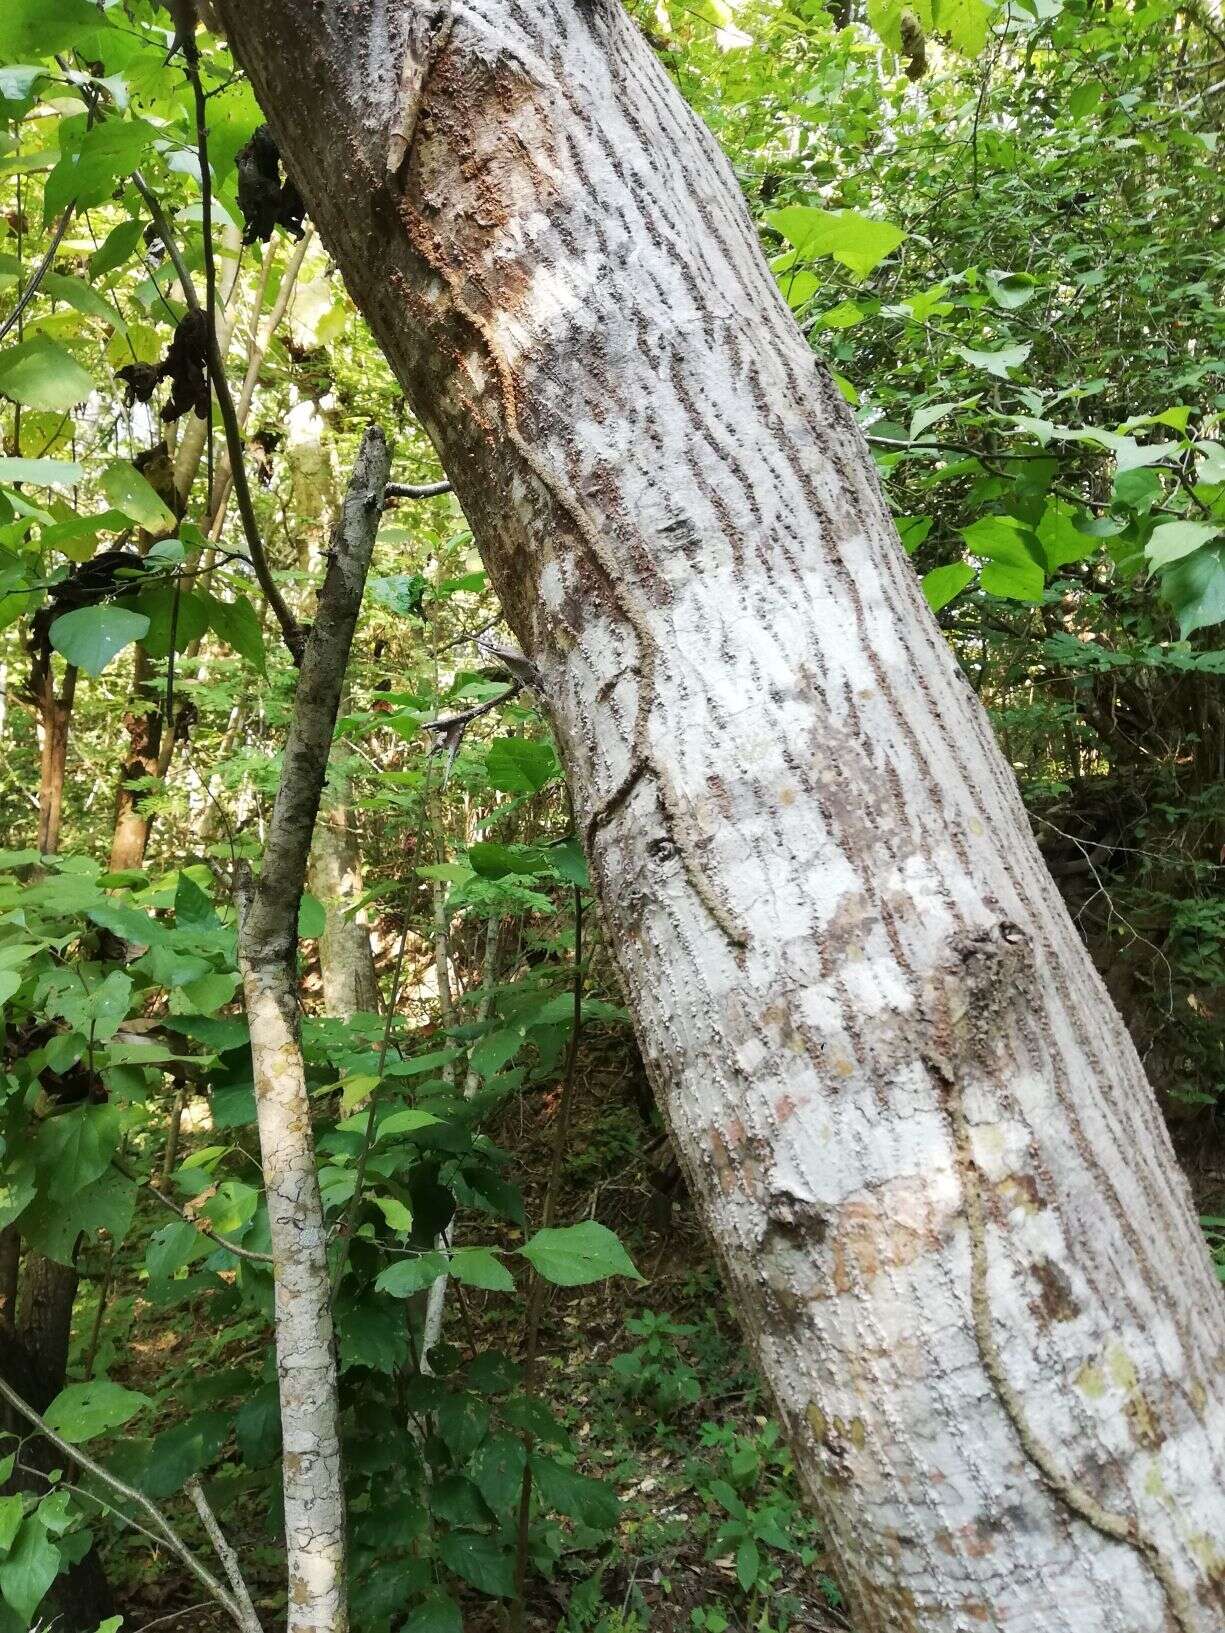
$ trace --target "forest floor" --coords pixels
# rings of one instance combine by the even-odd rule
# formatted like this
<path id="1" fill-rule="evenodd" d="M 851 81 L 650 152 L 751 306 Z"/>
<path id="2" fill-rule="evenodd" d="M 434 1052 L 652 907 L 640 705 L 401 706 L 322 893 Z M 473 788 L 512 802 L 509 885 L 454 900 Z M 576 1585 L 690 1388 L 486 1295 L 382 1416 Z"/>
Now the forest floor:
<path id="1" fill-rule="evenodd" d="M 804 1510 L 794 1471 L 764 1391 L 749 1364 L 711 1254 L 681 1190 L 665 1200 L 651 1178 L 669 1154 L 657 1127 L 650 1126 L 636 1059 L 620 1038 L 593 1037 L 583 1055 L 557 1222 L 593 1217 L 619 1232 L 646 1281 L 617 1278 L 582 1289 L 551 1288 L 541 1326 L 542 1395 L 556 1409 L 578 1452 L 581 1471 L 609 1482 L 623 1502 L 619 1530 L 603 1545 L 565 1552 L 551 1580 L 538 1575 L 529 1583 L 528 1626 L 570 1633 L 839 1633 L 848 1626 L 817 1527 Z M 263 1366 L 269 1331 L 260 1318 L 244 1317 L 216 1331 L 203 1298 L 176 1306 L 174 1318 L 148 1301 L 143 1266 L 120 1257 L 107 1307 L 96 1369 L 158 1400 L 157 1430 L 171 1429 L 190 1411 L 197 1433 L 210 1433 L 208 1403 L 222 1398 L 226 1373 Z M 127 1633 L 145 1633 L 156 1624 L 171 1633 L 222 1633 L 227 1625 L 187 1574 L 139 1534 L 106 1535 L 105 1560 Z M 266 1626 L 274 1627 L 284 1561 L 269 1538 L 267 1475 L 244 1470 L 230 1435 L 220 1439 L 206 1475 L 246 1565 Z M 558 1091 L 545 1086 L 512 1105 L 499 1138 L 525 1182 L 529 1220 L 539 1212 L 537 1177 L 547 1173 Z M 522 1303 L 469 1291 L 465 1300 L 478 1343 L 516 1353 L 522 1342 Z M 465 1633 L 502 1633 L 505 1605 L 473 1593 L 463 1605 Z M 79 1300 L 77 1359 L 89 1344 L 97 1282 Z M 189 1537 L 193 1520 L 167 1469 L 166 1506 Z M 198 1146 L 211 1142 L 206 1129 L 189 1137 Z"/>

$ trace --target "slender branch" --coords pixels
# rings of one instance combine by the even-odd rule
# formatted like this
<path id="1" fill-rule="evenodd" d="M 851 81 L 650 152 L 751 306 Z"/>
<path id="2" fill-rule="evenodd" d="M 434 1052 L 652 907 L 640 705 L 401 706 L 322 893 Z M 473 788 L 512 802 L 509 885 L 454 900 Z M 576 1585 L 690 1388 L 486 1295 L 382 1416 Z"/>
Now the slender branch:
<path id="1" fill-rule="evenodd" d="M 267 1264 L 273 1263 L 272 1255 L 247 1249 L 215 1230 L 208 1223 L 191 1214 L 177 1203 L 151 1180 L 141 1180 L 129 1171 L 116 1159 L 112 1159 L 112 1166 L 126 1178 L 134 1181 L 148 1191 L 166 1208 L 231 1254 L 248 1261 Z"/>
<path id="2" fill-rule="evenodd" d="M 445 716 L 423 723 L 422 730 L 445 735 L 466 729 L 468 725 L 506 703 L 521 690 L 522 682 L 513 678 L 506 691 L 471 708 L 451 716 Z"/>
<path id="3" fill-rule="evenodd" d="M 198 1477 L 193 1475 L 185 1484 L 185 1489 L 222 1564 L 236 1601 L 243 1614 L 243 1623 L 246 1633 L 262 1633 L 261 1625 L 240 1567 L 237 1555 L 223 1532 L 205 1495 Z"/>
<path id="4" fill-rule="evenodd" d="M 192 1552 L 160 1510 L 145 1494 L 121 1480 L 77 1446 L 72 1445 L 51 1429 L 42 1417 L 0 1376 L 0 1397 L 36 1428 L 40 1435 L 69 1461 L 74 1462 L 105 1486 L 139 1508 L 148 1518 L 167 1546 L 223 1607 L 244 1633 L 250 1633 L 239 1606 L 224 1586 Z"/>
<path id="5" fill-rule="evenodd" d="M 0 341 L 5 338 L 36 294 L 53 261 L 75 209 L 75 198 L 63 209 L 50 243 L 19 297 L 13 310 L 0 324 Z"/>
<path id="6" fill-rule="evenodd" d="M 449 481 L 443 480 L 434 483 L 418 484 L 405 484 L 389 483 L 385 491 L 385 499 L 425 499 L 453 492 L 453 486 Z"/>

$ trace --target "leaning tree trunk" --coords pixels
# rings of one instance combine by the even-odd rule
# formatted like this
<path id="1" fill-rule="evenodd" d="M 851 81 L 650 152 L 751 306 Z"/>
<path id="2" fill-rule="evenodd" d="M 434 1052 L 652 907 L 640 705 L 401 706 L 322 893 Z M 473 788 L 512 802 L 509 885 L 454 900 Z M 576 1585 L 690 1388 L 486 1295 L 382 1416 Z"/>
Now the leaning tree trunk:
<path id="1" fill-rule="evenodd" d="M 539 671 L 645 1058 L 802 1470 L 840 1555 L 864 1630 L 1023 1628 L 1029 1633 L 1207 1633 L 1220 1628 L 1225 1581 L 1225 1439 L 1220 1376 L 1225 1320 L 1184 1184 L 1135 1052 L 1042 866 L 1011 774 L 917 589 L 854 420 L 777 294 L 729 167 L 614 0 L 385 0 L 219 0 L 233 40 L 328 246 L 442 455 L 516 633 Z"/>

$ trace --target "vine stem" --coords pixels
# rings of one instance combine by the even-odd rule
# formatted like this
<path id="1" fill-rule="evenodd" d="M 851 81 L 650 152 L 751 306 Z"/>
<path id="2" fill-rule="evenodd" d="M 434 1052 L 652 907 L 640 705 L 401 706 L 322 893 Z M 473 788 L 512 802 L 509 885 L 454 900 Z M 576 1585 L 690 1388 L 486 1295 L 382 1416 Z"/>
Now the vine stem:
<path id="1" fill-rule="evenodd" d="M 193 281 L 160 201 L 139 169 L 132 172 L 133 183 L 144 200 L 173 265 L 190 312 L 205 312 L 210 379 L 225 435 L 232 482 L 252 568 L 280 628 L 282 637 L 296 665 L 300 666 L 305 647 L 306 632 L 294 616 L 274 580 L 259 529 L 245 468 L 241 433 L 215 330 L 216 261 L 211 236 L 211 180 L 207 151 L 206 104 L 198 72 L 198 60 L 188 59 L 188 74 L 196 101 L 196 116 L 204 214 L 204 250 L 207 308 L 202 307 Z"/>

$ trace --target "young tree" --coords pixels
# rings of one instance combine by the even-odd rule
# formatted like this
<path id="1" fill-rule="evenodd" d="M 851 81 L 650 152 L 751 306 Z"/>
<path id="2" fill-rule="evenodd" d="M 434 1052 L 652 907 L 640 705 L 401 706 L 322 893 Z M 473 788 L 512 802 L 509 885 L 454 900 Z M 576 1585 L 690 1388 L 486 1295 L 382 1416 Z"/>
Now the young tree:
<path id="1" fill-rule="evenodd" d="M 1225 1540 L 1219 1364 L 1225 1324 L 1185 1189 L 1136 1055 L 1043 869 L 1007 766 L 919 595 L 852 417 L 777 296 L 729 168 L 615 0 L 406 0 L 384 7 L 319 7 L 296 0 L 219 0 L 293 175 L 453 480 L 554 724 L 643 1052 L 803 1471 L 837 1547 L 865 1629 L 948 1631 L 974 1626 L 1196 1633 L 1220 1626 Z"/>

